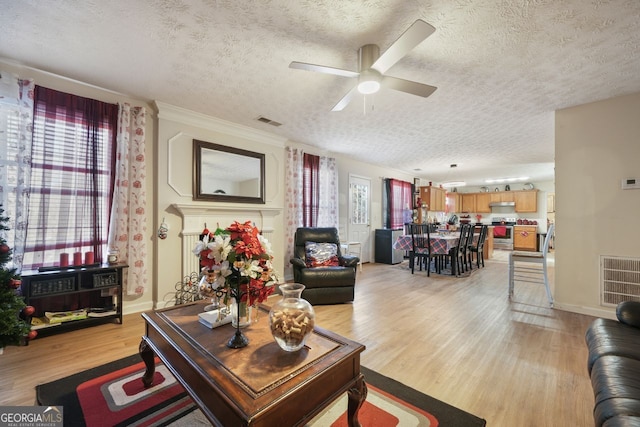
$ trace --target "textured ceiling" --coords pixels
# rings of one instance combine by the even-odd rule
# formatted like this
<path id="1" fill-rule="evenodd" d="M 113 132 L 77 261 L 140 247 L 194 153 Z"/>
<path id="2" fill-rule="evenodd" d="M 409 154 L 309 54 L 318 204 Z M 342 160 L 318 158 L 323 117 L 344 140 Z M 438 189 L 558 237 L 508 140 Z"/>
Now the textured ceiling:
<path id="1" fill-rule="evenodd" d="M 226 0 L 19 0 L 0 0 L 0 58 L 148 100 L 157 100 L 269 132 L 300 142 L 369 162 L 393 168 L 436 182 L 464 179 L 471 184 L 484 185 L 483 179 L 528 175 L 531 181 L 552 180 L 554 156 L 554 110 L 640 91 L 640 1 L 636 0 L 323 0 L 274 0 L 252 1 Z M 357 71 L 357 50 L 364 44 L 378 44 L 382 53 L 418 18 L 432 24 L 437 30 L 389 70 L 386 74 L 439 87 L 428 99 L 386 89 L 368 98 L 358 94 L 342 112 L 329 111 L 355 84 L 352 79 L 287 68 L 291 61 L 300 61 Z M 277 128 L 256 120 L 260 115 L 283 124 Z"/>

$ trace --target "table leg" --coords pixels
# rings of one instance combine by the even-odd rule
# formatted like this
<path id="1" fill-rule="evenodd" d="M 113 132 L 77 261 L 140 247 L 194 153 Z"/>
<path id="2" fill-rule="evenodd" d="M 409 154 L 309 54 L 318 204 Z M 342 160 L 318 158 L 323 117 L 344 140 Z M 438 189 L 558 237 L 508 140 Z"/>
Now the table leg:
<path id="1" fill-rule="evenodd" d="M 141 379 L 145 388 L 151 387 L 153 380 L 155 372 L 155 355 L 152 349 L 143 337 L 140 343 L 139 348 L 139 353 L 146 366 L 146 370 L 144 374 Z"/>
<path id="2" fill-rule="evenodd" d="M 361 426 L 358 420 L 358 412 L 365 400 L 368 392 L 363 374 L 360 374 L 353 387 L 348 390 L 348 409 L 347 413 L 348 417 L 348 423 L 349 427 L 359 427 Z"/>

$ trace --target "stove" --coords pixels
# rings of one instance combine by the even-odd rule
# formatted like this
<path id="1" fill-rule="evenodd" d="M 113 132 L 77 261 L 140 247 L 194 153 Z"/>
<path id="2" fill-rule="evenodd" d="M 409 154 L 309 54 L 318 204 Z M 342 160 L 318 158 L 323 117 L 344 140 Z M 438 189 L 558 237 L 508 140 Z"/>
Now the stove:
<path id="1" fill-rule="evenodd" d="M 516 225 L 517 221 L 516 218 L 492 218 L 492 225 L 504 225 L 511 226 Z"/>
<path id="2" fill-rule="evenodd" d="M 516 218 L 493 218 L 492 221 L 494 236 L 494 248 L 497 249 L 509 250 L 513 250 L 513 241 L 514 231 L 513 227 L 516 223 Z"/>

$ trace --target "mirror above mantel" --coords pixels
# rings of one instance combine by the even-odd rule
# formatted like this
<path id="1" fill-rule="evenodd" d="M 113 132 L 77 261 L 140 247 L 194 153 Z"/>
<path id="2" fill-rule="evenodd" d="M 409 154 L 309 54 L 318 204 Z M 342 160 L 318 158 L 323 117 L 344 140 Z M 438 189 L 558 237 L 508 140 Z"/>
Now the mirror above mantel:
<path id="1" fill-rule="evenodd" d="M 193 139 L 194 174 L 193 179 L 193 199 L 199 201 L 212 201 L 242 203 L 265 203 L 265 154 Z"/>

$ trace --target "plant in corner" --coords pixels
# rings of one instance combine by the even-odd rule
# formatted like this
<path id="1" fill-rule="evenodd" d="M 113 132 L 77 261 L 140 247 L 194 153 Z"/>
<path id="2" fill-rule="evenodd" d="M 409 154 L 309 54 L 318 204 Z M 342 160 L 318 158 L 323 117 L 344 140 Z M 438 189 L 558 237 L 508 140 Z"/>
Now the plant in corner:
<path id="1" fill-rule="evenodd" d="M 10 229 L 6 224 L 10 218 L 4 216 L 4 210 L 0 204 L 0 353 L 5 346 L 26 344 L 28 339 L 33 339 L 37 335 L 37 331 L 31 331 L 29 320 L 34 311 L 34 307 L 26 305 L 23 299 L 18 293 L 18 289 L 21 284 L 20 277 L 13 268 L 6 268 L 6 264 L 11 260 L 12 250 L 7 244 L 3 232 Z"/>
<path id="2" fill-rule="evenodd" d="M 217 228 L 213 234 L 205 227 L 200 240 L 193 251 L 200 259 L 200 265 L 203 273 L 209 273 L 214 278 L 211 286 L 219 295 L 226 305 L 233 303 L 237 304 L 238 316 L 245 315 L 250 307 L 254 307 L 265 300 L 274 290 L 274 286 L 279 280 L 272 264 L 273 257 L 270 242 L 260 234 L 258 229 L 249 221 L 242 223 L 236 221 L 225 229 Z M 244 346 L 249 342 L 237 342 L 233 345 L 230 340 L 229 347 Z M 239 324 L 236 333 L 236 338 L 241 340 L 239 328 Z"/>

